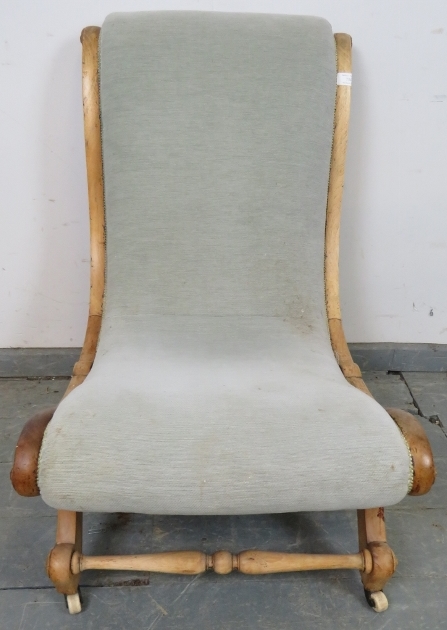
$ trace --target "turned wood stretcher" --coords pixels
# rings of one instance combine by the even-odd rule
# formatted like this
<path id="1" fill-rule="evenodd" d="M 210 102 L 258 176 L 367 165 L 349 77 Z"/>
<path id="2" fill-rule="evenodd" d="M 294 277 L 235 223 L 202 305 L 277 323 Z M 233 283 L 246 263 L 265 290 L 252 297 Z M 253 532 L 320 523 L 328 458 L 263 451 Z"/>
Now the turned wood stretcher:
<path id="1" fill-rule="evenodd" d="M 88 556 L 82 554 L 82 512 L 58 510 L 56 544 L 48 556 L 47 571 L 57 590 L 65 595 L 70 613 L 81 611 L 78 586 L 81 572 L 92 569 L 152 571 L 194 575 L 209 570 L 222 574 L 238 571 L 248 574 L 259 574 L 326 569 L 354 569 L 359 570 L 368 602 L 377 611 L 385 610 L 388 604 L 382 589 L 393 573 L 398 562 L 387 543 L 383 507 L 358 510 L 359 552 L 344 555 L 284 553 L 269 551 L 250 550 L 237 554 L 221 551 L 208 555 L 199 551 L 183 551 L 125 556 Z M 83 99 L 91 242 L 91 276 L 90 303 L 87 330 L 79 361 L 75 364 L 72 377 L 64 397 L 81 385 L 93 366 L 102 321 L 105 280 L 105 216 L 98 73 L 98 45 L 100 27 L 86 27 L 82 33 Z M 352 386 L 371 396 L 358 367 L 353 361 L 348 348 L 342 326 L 339 295 L 339 233 L 351 92 L 351 86 L 346 81 L 336 87 L 335 120 L 327 202 L 324 269 L 327 318 L 333 351 L 345 378 Z M 45 430 L 53 415 L 54 408 L 37 414 L 25 425 L 17 445 L 11 478 L 15 491 L 24 496 L 36 496 L 40 494 L 37 475 L 40 449 Z M 386 409 L 408 442 L 413 468 L 412 496 L 427 493 L 435 479 L 435 470 L 430 445 L 421 426 L 411 414 L 397 409 Z M 351 76 L 351 38 L 346 33 L 335 34 L 337 72 Z"/>

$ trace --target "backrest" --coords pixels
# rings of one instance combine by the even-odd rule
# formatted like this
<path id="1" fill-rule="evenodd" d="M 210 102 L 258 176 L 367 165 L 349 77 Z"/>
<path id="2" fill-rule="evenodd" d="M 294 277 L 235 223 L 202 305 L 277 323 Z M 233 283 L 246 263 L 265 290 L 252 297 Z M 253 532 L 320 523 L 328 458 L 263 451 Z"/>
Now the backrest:
<path id="1" fill-rule="evenodd" d="M 102 28 L 100 42 L 100 96 L 106 220 L 106 272 L 105 317 L 143 318 L 149 315 L 258 315 L 305 319 L 312 326 L 327 327 L 324 300 L 324 230 L 336 87 L 336 65 L 334 39 L 330 25 L 321 18 L 294 16 L 185 12 L 147 12 L 109 15 Z"/>

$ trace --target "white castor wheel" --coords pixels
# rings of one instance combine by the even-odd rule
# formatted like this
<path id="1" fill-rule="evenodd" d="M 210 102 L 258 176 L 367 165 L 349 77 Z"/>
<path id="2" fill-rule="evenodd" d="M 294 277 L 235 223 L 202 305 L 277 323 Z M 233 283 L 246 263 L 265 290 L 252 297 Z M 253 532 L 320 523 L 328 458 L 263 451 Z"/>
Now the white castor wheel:
<path id="1" fill-rule="evenodd" d="M 371 592 L 365 590 L 365 594 L 368 604 L 372 607 L 375 612 L 383 612 L 388 609 L 388 601 L 386 595 L 381 591 Z"/>
<path id="2" fill-rule="evenodd" d="M 75 594 L 69 595 L 65 595 L 65 599 L 68 610 L 70 614 L 79 614 L 82 610 L 82 604 L 80 594 L 80 590 Z"/>

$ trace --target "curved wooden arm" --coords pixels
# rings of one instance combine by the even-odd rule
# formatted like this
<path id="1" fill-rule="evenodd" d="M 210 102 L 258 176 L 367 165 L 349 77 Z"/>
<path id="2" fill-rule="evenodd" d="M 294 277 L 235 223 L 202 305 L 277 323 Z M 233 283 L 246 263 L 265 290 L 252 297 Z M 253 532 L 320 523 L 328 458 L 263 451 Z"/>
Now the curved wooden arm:
<path id="1" fill-rule="evenodd" d="M 327 201 L 325 244 L 325 285 L 326 307 L 331 343 L 335 356 L 346 379 L 349 383 L 371 396 L 369 391 L 361 376 L 361 371 L 352 358 L 346 340 L 342 324 L 339 291 L 339 245 L 341 212 L 350 110 L 351 92 L 350 84 L 337 85 L 334 120 L 334 130 Z M 335 39 L 337 62 L 337 73 L 352 73 L 352 38 L 346 33 L 336 33 Z"/>
<path id="2" fill-rule="evenodd" d="M 103 174 L 101 143 L 98 61 L 98 51 L 100 28 L 95 26 L 90 26 L 83 29 L 81 34 L 82 52 L 82 82 L 85 144 L 90 222 L 90 252 L 91 256 L 90 279 L 90 299 L 88 323 L 84 342 L 80 357 L 73 370 L 73 375 L 66 392 L 65 396 L 77 386 L 82 383 L 92 367 L 95 356 L 102 321 L 103 301 L 105 278 L 105 220 Z"/>
<path id="3" fill-rule="evenodd" d="M 387 408 L 386 410 L 398 426 L 402 433 L 409 447 L 413 463 L 414 472 L 412 489 L 409 494 L 415 496 L 426 494 L 430 489 L 434 482 L 436 477 L 436 472 L 431 447 L 425 432 L 423 428 L 416 418 L 410 413 L 396 408 Z"/>
<path id="4" fill-rule="evenodd" d="M 10 475 L 12 485 L 17 493 L 23 496 L 30 497 L 38 496 L 40 493 L 37 482 L 38 459 L 42 441 L 45 430 L 53 415 L 56 407 L 39 412 L 35 415 L 27 422 L 23 428 L 16 447 L 14 460 Z"/>

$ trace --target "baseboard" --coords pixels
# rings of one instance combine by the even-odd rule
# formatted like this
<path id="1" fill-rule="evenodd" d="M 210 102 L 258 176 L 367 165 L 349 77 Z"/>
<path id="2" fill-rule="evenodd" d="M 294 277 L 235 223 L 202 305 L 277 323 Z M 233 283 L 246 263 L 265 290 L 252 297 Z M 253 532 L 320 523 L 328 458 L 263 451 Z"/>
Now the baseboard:
<path id="1" fill-rule="evenodd" d="M 418 372 L 442 372 L 447 371 L 447 344 L 423 344 L 401 343 L 350 343 L 349 347 L 354 360 L 359 366 L 362 371 L 395 371 Z"/>
<path id="2" fill-rule="evenodd" d="M 71 375 L 74 364 L 79 358 L 81 348 L 4 348 L 0 350 L 0 378 L 14 378 L 53 377 L 67 377 Z"/>
<path id="3" fill-rule="evenodd" d="M 349 345 L 354 360 L 359 366 L 362 371 L 373 371 L 440 372 L 447 371 L 447 344 L 409 344 L 387 343 L 353 343 Z M 74 363 L 78 360 L 81 348 L 9 348 L 0 350 L 0 378 L 67 377 L 71 375 Z"/>

